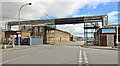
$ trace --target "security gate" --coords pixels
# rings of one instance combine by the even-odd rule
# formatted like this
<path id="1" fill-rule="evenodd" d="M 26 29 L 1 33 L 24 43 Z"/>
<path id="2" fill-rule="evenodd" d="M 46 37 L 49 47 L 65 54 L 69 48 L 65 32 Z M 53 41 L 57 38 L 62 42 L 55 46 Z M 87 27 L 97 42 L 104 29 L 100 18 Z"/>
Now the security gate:
<path id="1" fill-rule="evenodd" d="M 109 47 L 113 47 L 114 45 L 114 35 L 107 35 L 107 46 Z"/>

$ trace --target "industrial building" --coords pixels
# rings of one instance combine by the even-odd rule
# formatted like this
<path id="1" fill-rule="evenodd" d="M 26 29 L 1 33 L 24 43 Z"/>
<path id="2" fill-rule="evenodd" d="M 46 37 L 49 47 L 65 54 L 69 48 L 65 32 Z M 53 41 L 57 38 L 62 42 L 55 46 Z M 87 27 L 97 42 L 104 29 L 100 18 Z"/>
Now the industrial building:
<path id="1" fill-rule="evenodd" d="M 32 28 L 31 37 L 42 38 L 43 38 L 43 44 L 53 44 L 57 43 L 70 42 L 70 40 L 71 34 L 67 32 L 61 30 L 55 29 L 57 28 L 52 28 L 49 26 L 33 26 Z"/>
<path id="2" fill-rule="evenodd" d="M 53 28 L 51 28 L 48 26 L 33 26 L 29 27 L 30 28 L 26 27 L 27 29 L 24 30 L 19 32 L 20 31 L 5 31 L 5 40 L 7 41 L 5 41 L 8 46 L 12 40 L 13 36 L 16 36 L 14 38 L 16 39 L 14 40 L 16 45 L 18 45 L 18 37 L 19 39 L 18 34 L 22 35 L 20 36 L 21 42 L 20 40 L 21 43 L 19 44 L 24 45 L 29 45 L 44 44 L 54 44 L 61 43 L 70 42 L 71 34 L 67 32 Z"/>
<path id="3" fill-rule="evenodd" d="M 48 32 L 47 33 L 47 43 L 53 44 L 66 43 L 72 41 L 69 39 L 73 36 L 69 33 L 61 30 L 55 29 L 56 30 L 52 30 Z"/>
<path id="4" fill-rule="evenodd" d="M 120 25 L 113 25 L 108 25 L 106 26 L 102 27 L 104 28 L 99 28 L 97 31 L 97 33 L 94 33 L 94 34 L 97 39 L 97 44 L 95 45 L 104 46 L 108 46 L 112 47 L 117 46 L 116 42 L 117 38 L 116 34 L 117 35 L 117 29 L 118 30 L 118 37 L 120 37 Z M 120 42 L 120 38 L 118 38 L 118 42 Z M 118 29 L 117 28 L 117 26 L 118 26 Z"/>
<path id="5" fill-rule="evenodd" d="M 83 41 L 83 37 L 76 36 L 72 36 L 71 39 L 71 41 L 75 42 L 76 41 Z"/>
<path id="6" fill-rule="evenodd" d="M 45 35 L 47 35 L 46 30 L 47 32 L 47 27 L 45 26 L 32 26 L 31 30 L 32 28 L 31 33 L 31 38 L 39 38 L 43 39 L 43 44 L 46 44 L 47 43 L 46 38 L 47 40 L 47 36 Z"/>

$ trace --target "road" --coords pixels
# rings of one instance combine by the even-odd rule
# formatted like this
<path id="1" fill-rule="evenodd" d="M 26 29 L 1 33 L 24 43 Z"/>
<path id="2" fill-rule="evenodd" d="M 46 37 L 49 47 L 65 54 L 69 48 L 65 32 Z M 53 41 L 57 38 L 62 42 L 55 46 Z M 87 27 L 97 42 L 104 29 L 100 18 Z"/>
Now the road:
<path id="1" fill-rule="evenodd" d="M 114 64 L 118 64 L 118 51 L 116 50 L 106 50 L 100 49 L 84 48 L 80 47 L 79 45 L 83 43 L 81 42 L 73 42 L 69 43 L 54 45 L 44 45 L 32 46 L 28 48 L 24 49 L 16 50 L 7 51 L 2 53 L 2 60 L 3 66 L 8 66 L 6 65 L 11 66 L 9 65 L 14 66 L 10 64 L 47 64 L 49 65 L 47 66 L 51 66 L 48 64 L 53 64 L 56 66 L 57 64 L 71 64 L 67 66 L 71 66 L 98 66 L 96 65 L 101 66 L 118 66 L 116 65 L 112 65 Z M 17 66 L 19 65 L 15 65 Z M 40 65 L 42 66 L 44 65 Z M 61 65 L 63 66 L 65 65 Z M 109 64 L 111 65 L 108 65 Z"/>

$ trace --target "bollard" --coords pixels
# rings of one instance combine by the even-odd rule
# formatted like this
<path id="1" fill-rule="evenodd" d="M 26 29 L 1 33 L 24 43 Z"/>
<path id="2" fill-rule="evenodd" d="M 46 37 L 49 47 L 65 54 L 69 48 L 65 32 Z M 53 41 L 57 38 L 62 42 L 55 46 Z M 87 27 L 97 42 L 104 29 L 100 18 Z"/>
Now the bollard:
<path id="1" fill-rule="evenodd" d="M 4 45 L 4 49 L 6 49 L 6 45 Z"/>
<path id="2" fill-rule="evenodd" d="M 14 41 L 14 37 L 12 37 L 12 45 L 13 49 L 15 46 Z"/>

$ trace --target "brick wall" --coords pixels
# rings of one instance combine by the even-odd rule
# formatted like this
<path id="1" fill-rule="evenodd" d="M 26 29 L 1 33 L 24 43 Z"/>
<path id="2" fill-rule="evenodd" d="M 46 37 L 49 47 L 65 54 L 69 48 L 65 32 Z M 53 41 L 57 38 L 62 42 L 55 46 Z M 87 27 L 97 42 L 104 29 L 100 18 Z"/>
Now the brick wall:
<path id="1" fill-rule="evenodd" d="M 63 43 L 70 42 L 70 34 L 62 31 L 57 30 L 56 29 L 54 33 L 54 30 L 52 31 L 51 32 L 47 34 L 47 40 L 48 38 L 47 42 L 50 43 Z"/>
<path id="2" fill-rule="evenodd" d="M 26 38 L 30 37 L 31 33 L 29 32 L 21 32 L 21 36 L 22 38 Z"/>

